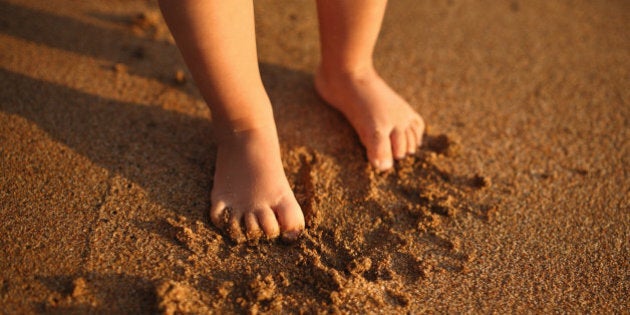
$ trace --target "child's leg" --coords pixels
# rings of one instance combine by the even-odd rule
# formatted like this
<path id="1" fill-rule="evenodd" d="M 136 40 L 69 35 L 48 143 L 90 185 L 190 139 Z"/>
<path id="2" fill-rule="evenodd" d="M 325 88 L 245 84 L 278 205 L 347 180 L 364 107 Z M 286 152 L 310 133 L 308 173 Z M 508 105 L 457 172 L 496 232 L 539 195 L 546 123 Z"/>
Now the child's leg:
<path id="1" fill-rule="evenodd" d="M 342 112 L 354 127 L 366 149 L 369 161 L 379 170 L 391 169 L 393 162 L 392 157 L 402 158 L 407 154 L 413 154 L 420 144 L 424 130 L 424 123 L 421 117 L 395 92 L 380 78 L 373 68 L 372 56 L 374 47 L 380 28 L 386 5 L 386 0 L 343 0 L 337 1 L 317 0 L 319 18 L 322 60 L 315 79 L 316 88 L 321 96 L 334 107 Z"/>
<path id="2" fill-rule="evenodd" d="M 159 0 L 160 8 L 184 58 L 201 92 L 211 109 L 218 146 L 216 169 L 211 197 L 212 201 L 211 219 L 218 226 L 227 228 L 233 238 L 243 240 L 242 229 L 244 225 L 248 237 L 258 237 L 263 232 L 270 238 L 282 233 L 284 238 L 295 239 L 304 227 L 304 217 L 285 176 L 281 160 L 277 135 L 271 105 L 260 77 L 256 52 L 253 4 L 251 0 Z"/>

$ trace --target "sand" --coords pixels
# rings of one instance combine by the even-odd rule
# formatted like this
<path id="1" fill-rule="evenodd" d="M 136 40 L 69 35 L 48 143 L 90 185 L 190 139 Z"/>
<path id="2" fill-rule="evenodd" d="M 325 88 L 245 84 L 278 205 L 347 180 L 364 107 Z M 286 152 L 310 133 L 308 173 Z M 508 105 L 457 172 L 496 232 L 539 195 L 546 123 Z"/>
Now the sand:
<path id="1" fill-rule="evenodd" d="M 626 1 L 391 1 L 374 58 L 383 76 L 422 114 L 429 126 L 426 144 L 417 155 L 401 161 L 388 174 L 375 174 L 367 165 L 361 145 L 347 122 L 314 94 L 311 75 L 319 59 L 316 17 L 313 1 L 256 1 L 258 46 L 263 79 L 274 105 L 286 172 L 308 219 L 308 232 L 294 245 L 272 240 L 235 245 L 209 223 L 208 211 L 215 153 L 211 118 L 152 1 L 1 0 L 0 6 L 0 313 L 268 313 L 290 312 L 395 313 L 446 312 L 627 313 L 630 302 L 630 34 L 630 4 Z"/>

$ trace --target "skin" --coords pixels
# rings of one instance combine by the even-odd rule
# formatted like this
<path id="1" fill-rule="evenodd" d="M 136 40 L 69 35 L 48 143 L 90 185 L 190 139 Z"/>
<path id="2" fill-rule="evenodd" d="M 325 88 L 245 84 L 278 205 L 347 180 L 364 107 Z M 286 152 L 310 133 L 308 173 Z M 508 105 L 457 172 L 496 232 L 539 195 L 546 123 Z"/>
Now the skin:
<path id="1" fill-rule="evenodd" d="M 218 149 L 210 215 L 212 222 L 227 232 L 234 241 L 257 240 L 262 236 L 273 238 L 281 235 L 285 240 L 295 240 L 305 228 L 304 215 L 291 190 L 282 166 L 278 138 L 270 102 L 261 80 L 256 53 L 253 4 L 251 0 L 159 0 L 160 8 L 193 77 L 212 112 Z M 316 89 L 323 99 L 346 116 L 359 135 L 370 161 L 379 172 L 393 167 L 393 157 L 402 158 L 408 154 L 413 154 L 421 142 L 424 126 L 422 118 L 378 76 L 373 66 L 372 55 L 386 5 L 386 0 L 358 0 L 336 1 L 322 0 L 317 2 L 322 48 L 322 61 L 315 76 Z"/>
<path id="2" fill-rule="evenodd" d="M 315 76 L 315 86 L 321 97 L 343 114 L 353 126 L 366 150 L 369 162 L 379 171 L 385 171 L 393 166 L 393 158 L 402 159 L 408 154 L 413 154 L 421 143 L 425 127 L 422 118 L 410 107 L 408 103 L 386 84 L 374 69 L 372 56 L 386 6 L 386 1 L 376 0 L 365 1 L 359 0 L 333 1 L 321 0 L 317 2 L 320 32 L 322 61 Z"/>

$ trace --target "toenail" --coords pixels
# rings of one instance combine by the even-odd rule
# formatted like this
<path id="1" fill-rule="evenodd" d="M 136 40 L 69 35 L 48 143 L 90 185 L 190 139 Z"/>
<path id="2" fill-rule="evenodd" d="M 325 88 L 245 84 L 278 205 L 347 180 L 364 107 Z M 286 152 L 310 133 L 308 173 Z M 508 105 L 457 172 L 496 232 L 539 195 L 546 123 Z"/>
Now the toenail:
<path id="1" fill-rule="evenodd" d="M 289 231 L 285 232 L 282 234 L 282 238 L 288 241 L 294 241 L 298 239 L 302 232 L 302 231 L 297 230 L 299 231 Z"/>
<path id="2" fill-rule="evenodd" d="M 387 160 L 383 161 L 379 160 L 375 160 L 373 164 L 378 170 L 383 171 L 389 169 L 393 166 L 393 161 L 391 160 Z"/>

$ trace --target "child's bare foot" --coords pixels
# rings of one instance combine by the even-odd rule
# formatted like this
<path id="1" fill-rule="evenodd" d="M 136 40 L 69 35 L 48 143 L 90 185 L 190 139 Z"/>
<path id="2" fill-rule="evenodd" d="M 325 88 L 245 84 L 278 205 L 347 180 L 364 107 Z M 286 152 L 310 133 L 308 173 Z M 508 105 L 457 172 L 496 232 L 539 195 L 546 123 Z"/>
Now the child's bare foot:
<path id="1" fill-rule="evenodd" d="M 367 152 L 368 160 L 379 171 L 387 170 L 393 166 L 393 157 L 399 159 L 403 158 L 408 154 L 414 154 L 417 148 L 421 143 L 425 126 L 422 117 L 412 109 L 409 104 L 386 84 L 373 68 L 362 71 L 348 72 L 332 71 L 326 72 L 320 68 L 315 77 L 315 87 L 321 97 L 335 108 L 344 114 L 356 131 Z"/>
<path id="2" fill-rule="evenodd" d="M 258 127 L 242 131 L 230 132 L 220 137 L 218 147 L 214 185 L 211 196 L 212 204 L 210 215 L 214 224 L 225 229 L 233 240 L 240 243 L 245 239 L 256 240 L 263 234 L 270 238 L 276 238 L 280 233 L 285 240 L 295 240 L 304 228 L 305 224 L 303 214 L 299 205 L 296 200 L 287 180 L 283 169 L 275 127 L 272 123 L 270 126 Z"/>

